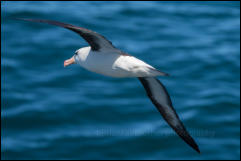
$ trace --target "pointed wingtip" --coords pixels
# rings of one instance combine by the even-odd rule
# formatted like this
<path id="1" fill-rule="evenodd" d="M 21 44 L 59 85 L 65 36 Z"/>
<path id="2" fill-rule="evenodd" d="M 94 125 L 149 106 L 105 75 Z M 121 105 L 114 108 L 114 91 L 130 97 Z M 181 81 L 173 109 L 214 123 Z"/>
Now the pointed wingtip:
<path id="1" fill-rule="evenodd" d="M 201 153 L 199 148 L 197 144 L 193 138 L 188 134 L 189 135 L 185 138 L 182 137 L 183 140 L 188 144 L 197 152 L 200 154 Z"/>
<path id="2" fill-rule="evenodd" d="M 35 19 L 23 18 L 11 18 L 14 20 L 26 21 L 39 22 L 42 20 Z"/>
<path id="3" fill-rule="evenodd" d="M 197 151 L 200 155 L 201 153 L 199 147 L 196 145 L 196 147 L 193 147 L 195 151 Z"/>
<path id="4" fill-rule="evenodd" d="M 190 145 L 194 150 L 200 154 L 201 153 L 199 147 L 198 146 L 192 137 L 190 135 L 187 137 L 191 137 L 187 140 L 186 141 L 187 138 L 184 139 L 183 137 L 183 139 L 186 143 Z"/>
<path id="5" fill-rule="evenodd" d="M 197 152 L 200 154 L 201 154 L 200 150 L 198 148 Z"/>
<path id="6" fill-rule="evenodd" d="M 194 140 L 187 132 L 187 131 L 182 132 L 186 134 L 185 135 L 181 135 L 183 134 L 179 132 L 176 133 L 182 138 L 182 140 L 188 144 L 191 148 L 200 154 L 201 153 L 199 148 L 195 141 Z"/>

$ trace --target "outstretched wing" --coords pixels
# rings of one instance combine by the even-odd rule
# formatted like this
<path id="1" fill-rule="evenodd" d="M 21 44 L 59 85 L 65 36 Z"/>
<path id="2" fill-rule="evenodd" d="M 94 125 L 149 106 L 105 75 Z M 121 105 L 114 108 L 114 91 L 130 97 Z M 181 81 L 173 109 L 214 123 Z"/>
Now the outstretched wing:
<path id="1" fill-rule="evenodd" d="M 64 23 L 56 21 L 49 20 L 37 19 L 32 19 L 18 18 L 16 19 L 21 20 L 35 22 L 45 23 L 58 26 L 63 27 L 70 30 L 75 32 L 81 36 L 81 37 L 87 41 L 93 51 L 108 50 L 116 50 L 116 49 L 109 40 L 108 40 L 103 36 L 95 32 L 88 29 L 76 26 L 69 24 Z"/>
<path id="2" fill-rule="evenodd" d="M 173 108 L 171 100 L 169 95 L 163 84 L 156 78 L 150 77 L 141 77 L 143 78 L 138 78 L 144 87 L 148 96 L 161 114 L 165 120 L 175 131 L 184 141 L 199 153 L 200 153 L 200 151 L 197 144 L 196 144 L 194 140 L 187 131 L 182 123 L 179 118 L 174 108 Z"/>

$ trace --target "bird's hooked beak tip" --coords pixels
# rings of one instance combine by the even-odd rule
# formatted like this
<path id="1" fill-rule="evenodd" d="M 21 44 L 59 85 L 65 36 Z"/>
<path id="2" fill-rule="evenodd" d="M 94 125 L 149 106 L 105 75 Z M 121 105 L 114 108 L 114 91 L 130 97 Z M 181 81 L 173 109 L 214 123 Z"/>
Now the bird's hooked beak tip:
<path id="1" fill-rule="evenodd" d="M 74 57 L 71 58 L 64 61 L 64 67 L 66 67 L 67 66 L 75 63 L 75 61 Z"/>

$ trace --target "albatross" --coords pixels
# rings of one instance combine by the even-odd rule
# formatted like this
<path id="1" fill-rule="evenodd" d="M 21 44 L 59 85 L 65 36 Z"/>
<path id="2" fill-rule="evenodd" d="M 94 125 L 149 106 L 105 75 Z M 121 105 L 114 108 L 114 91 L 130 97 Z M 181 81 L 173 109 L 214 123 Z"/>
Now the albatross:
<path id="1" fill-rule="evenodd" d="M 128 77 L 138 78 L 142 85 L 143 85 L 147 95 L 158 110 L 164 119 L 175 132 L 190 146 L 199 153 L 200 153 L 199 147 L 191 136 L 186 129 L 180 119 L 173 107 L 169 94 L 164 86 L 156 77 L 161 76 L 168 76 L 168 74 L 159 70 L 139 59 L 131 55 L 124 52 L 117 48 L 108 40 L 105 37 L 98 33 L 88 29 L 61 22 L 51 20 L 35 19 L 17 18 L 18 20 L 29 21 L 34 22 L 45 23 L 62 27 L 70 30 L 80 35 L 90 46 L 78 49 L 72 57 L 64 61 L 64 67 L 68 66 L 72 64 L 78 64 L 82 67 L 90 71 L 107 76 L 123 78 Z"/>

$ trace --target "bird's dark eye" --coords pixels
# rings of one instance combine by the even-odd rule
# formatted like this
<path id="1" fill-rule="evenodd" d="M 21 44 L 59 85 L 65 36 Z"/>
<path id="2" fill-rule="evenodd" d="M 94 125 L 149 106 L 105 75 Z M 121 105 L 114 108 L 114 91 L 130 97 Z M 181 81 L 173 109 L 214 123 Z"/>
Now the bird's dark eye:
<path id="1" fill-rule="evenodd" d="M 78 53 L 78 51 L 76 51 L 75 54 L 76 56 Z"/>

